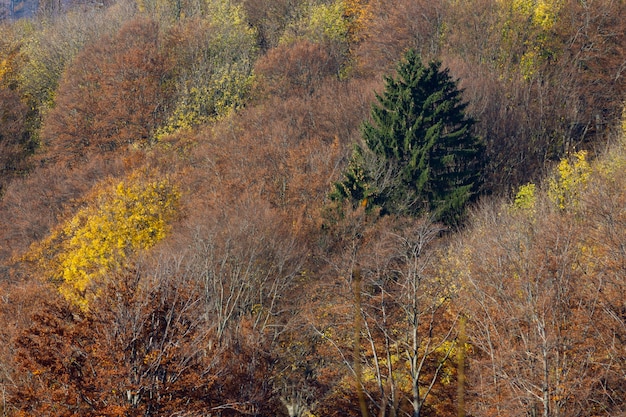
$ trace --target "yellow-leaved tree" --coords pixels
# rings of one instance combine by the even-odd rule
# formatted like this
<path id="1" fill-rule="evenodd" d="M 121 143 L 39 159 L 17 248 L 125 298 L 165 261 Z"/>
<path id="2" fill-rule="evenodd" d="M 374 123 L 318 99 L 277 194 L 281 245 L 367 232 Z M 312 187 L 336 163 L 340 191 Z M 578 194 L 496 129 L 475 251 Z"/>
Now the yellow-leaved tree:
<path id="1" fill-rule="evenodd" d="M 189 130 L 196 126 L 219 119 L 244 106 L 252 87 L 254 79 L 252 69 L 257 54 L 255 30 L 248 25 L 245 13 L 242 7 L 225 0 L 210 0 L 203 3 L 203 11 L 179 20 L 168 32 L 165 43 L 170 64 L 173 69 L 172 74 L 175 91 L 175 105 L 168 119 L 156 132 L 156 139 L 181 130 Z"/>
<path id="2" fill-rule="evenodd" d="M 347 20 L 348 38 L 349 42 L 356 43 L 362 40 L 364 31 L 370 23 L 372 16 L 371 6 L 369 0 L 343 0 L 343 17 Z"/>
<path id="3" fill-rule="evenodd" d="M 307 40 L 314 43 L 325 45 L 332 56 L 340 62 L 342 67 L 339 75 L 344 78 L 351 70 L 352 54 L 356 45 L 364 39 L 364 31 L 369 23 L 372 14 L 368 0 L 336 0 L 331 2 L 303 3 L 299 10 L 300 18 L 292 22 L 286 29 L 279 43 L 289 45 L 302 40 Z"/>
<path id="4" fill-rule="evenodd" d="M 153 179 L 136 172 L 126 180 L 116 183 L 110 182 L 98 187 L 91 202 L 77 213 L 70 220 L 53 231 L 49 237 L 33 246 L 25 258 L 37 261 L 45 279 L 53 282 L 64 297 L 85 311 L 88 307 L 89 300 L 96 296 L 98 284 L 103 283 L 108 275 L 121 268 L 130 256 L 153 246 L 165 237 L 169 223 L 175 216 L 180 195 L 175 185 L 168 179 Z"/>
<path id="5" fill-rule="evenodd" d="M 574 154 L 573 163 L 567 158 L 563 158 L 558 165 L 555 177 L 550 179 L 548 195 L 551 200 L 561 209 L 575 208 L 578 204 L 580 194 L 585 188 L 592 170 L 587 159 L 587 151 L 579 151 Z"/>
<path id="6" fill-rule="evenodd" d="M 502 19 L 501 60 L 517 64 L 517 69 L 525 80 L 530 80 L 535 76 L 538 68 L 557 52 L 553 38 L 553 28 L 557 22 L 562 5 L 562 0 L 514 0 L 512 1 L 500 1 L 499 4 L 503 14 Z"/>

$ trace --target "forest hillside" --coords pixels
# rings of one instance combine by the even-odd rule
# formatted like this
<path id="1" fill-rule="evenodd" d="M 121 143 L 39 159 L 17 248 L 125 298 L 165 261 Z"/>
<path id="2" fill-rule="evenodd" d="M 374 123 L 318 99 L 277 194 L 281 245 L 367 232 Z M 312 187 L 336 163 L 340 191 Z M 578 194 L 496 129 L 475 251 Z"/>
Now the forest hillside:
<path id="1" fill-rule="evenodd" d="M 32 17 L 0 21 L 0 405 L 3 416 L 440 416 L 626 416 L 626 22 L 625 0 L 109 0 L 102 2 L 40 1 Z"/>

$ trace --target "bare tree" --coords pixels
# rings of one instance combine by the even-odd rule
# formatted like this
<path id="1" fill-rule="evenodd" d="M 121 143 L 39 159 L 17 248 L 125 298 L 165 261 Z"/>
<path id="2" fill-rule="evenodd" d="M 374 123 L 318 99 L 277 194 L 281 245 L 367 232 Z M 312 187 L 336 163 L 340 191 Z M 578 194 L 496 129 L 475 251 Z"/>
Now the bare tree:
<path id="1" fill-rule="evenodd" d="M 357 320 L 361 321 L 361 337 L 350 336 L 336 324 L 325 329 L 319 329 L 320 333 L 339 333 L 334 338 L 326 336 L 326 340 L 338 351 L 350 374 L 363 389 L 370 409 L 380 416 L 397 416 L 405 414 L 417 417 L 452 411 L 454 405 L 443 398 L 453 398 L 450 392 L 454 385 L 443 382 L 443 374 L 450 376 L 455 373 L 454 359 L 456 331 L 456 314 L 451 305 L 456 293 L 450 277 L 437 272 L 438 247 L 443 228 L 426 218 L 416 220 L 383 218 L 376 224 L 367 226 L 355 235 L 354 243 L 344 246 L 351 253 L 344 253 L 343 262 L 335 267 L 348 268 L 338 272 L 350 279 L 345 286 L 359 292 L 352 296 L 347 292 L 344 297 L 356 306 Z M 350 361 L 349 348 L 360 340 L 360 363 Z M 344 319 L 347 324 L 354 321 Z M 352 345 L 345 342 L 352 339 Z"/>

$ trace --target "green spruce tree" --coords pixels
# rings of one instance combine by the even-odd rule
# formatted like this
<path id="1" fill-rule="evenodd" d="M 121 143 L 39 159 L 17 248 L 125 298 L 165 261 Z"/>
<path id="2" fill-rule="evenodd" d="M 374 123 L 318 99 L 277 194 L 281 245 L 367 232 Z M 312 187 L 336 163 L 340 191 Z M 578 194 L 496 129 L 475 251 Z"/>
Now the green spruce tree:
<path id="1" fill-rule="evenodd" d="M 464 114 L 465 106 L 456 82 L 450 76 L 447 69 L 442 70 L 440 63 L 434 61 L 425 67 L 414 50 L 409 50 L 398 67 L 396 77 L 385 77 L 386 86 L 383 94 L 378 96 L 371 113 L 372 121 L 364 123 L 363 136 L 366 148 L 357 145 L 349 165 L 344 174 L 344 180 L 336 184 L 331 197 L 335 200 L 349 200 L 355 206 L 380 207 L 382 214 L 393 214 L 417 216 L 428 212 L 436 219 L 451 225 L 456 224 L 463 218 L 465 205 L 476 196 L 479 189 L 484 145 L 480 139 L 471 132 L 474 120 Z"/>

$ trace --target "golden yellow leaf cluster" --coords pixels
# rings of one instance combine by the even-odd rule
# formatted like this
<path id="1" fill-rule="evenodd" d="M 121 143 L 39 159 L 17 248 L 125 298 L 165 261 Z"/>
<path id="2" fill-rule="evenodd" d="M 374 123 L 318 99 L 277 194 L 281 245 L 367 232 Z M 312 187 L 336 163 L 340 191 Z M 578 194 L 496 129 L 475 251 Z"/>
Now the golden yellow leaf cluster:
<path id="1" fill-rule="evenodd" d="M 67 222 L 55 230 L 48 238 L 34 246 L 27 257 L 37 259 L 45 278 L 55 283 L 63 296 L 83 309 L 87 309 L 89 299 L 97 294 L 97 284 L 103 282 L 107 275 L 121 267 L 130 255 L 151 247 L 165 237 L 169 221 L 173 218 L 176 212 L 179 194 L 175 186 L 167 179 L 155 180 L 147 180 L 139 174 L 135 174 L 125 181 L 100 187 L 91 203 L 77 213 Z"/>

